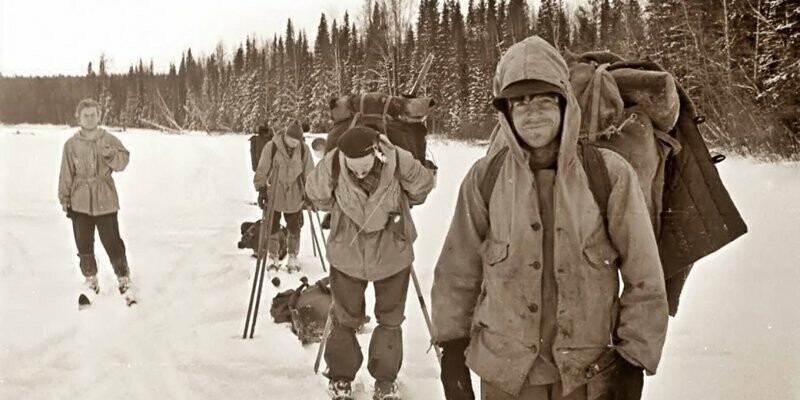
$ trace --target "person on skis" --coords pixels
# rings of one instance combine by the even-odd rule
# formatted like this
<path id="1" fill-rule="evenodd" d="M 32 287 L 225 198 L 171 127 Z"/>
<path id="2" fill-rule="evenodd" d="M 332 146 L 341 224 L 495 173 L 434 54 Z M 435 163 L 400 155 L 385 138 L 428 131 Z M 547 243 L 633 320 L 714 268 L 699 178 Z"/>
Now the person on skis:
<path id="1" fill-rule="evenodd" d="M 62 209 L 72 221 L 73 233 L 78 252 L 80 270 L 85 278 L 85 285 L 95 293 L 99 293 L 97 261 L 94 252 L 95 229 L 99 232 L 99 236 L 118 280 L 118 290 L 123 295 L 131 288 L 130 270 L 126 255 L 126 248 L 120 234 L 118 219 L 119 203 L 118 196 L 112 173 L 124 171 L 129 161 L 129 152 L 123 145 L 118 138 L 99 127 L 101 108 L 99 103 L 92 99 L 84 99 L 77 104 L 76 117 L 81 129 L 64 143 L 59 177 L 58 196 Z"/>
<path id="2" fill-rule="evenodd" d="M 604 218 L 593 195 L 579 153 L 580 109 L 569 82 L 569 71 L 561 55 L 544 40 L 534 35 L 510 47 L 498 64 L 494 81 L 494 105 L 498 111 L 501 145 L 473 165 L 462 182 L 452 222 L 435 269 L 432 291 L 432 318 L 435 342 L 443 348 L 441 377 L 447 399 L 474 399 L 469 370 L 481 377 L 481 399 L 504 400 L 534 400 L 639 399 L 644 371 L 654 375 L 660 359 L 669 318 L 662 269 L 648 210 L 634 170 L 624 158 L 610 150 L 596 149 L 604 162 L 611 188 Z M 484 179 L 495 162 L 496 180 L 488 185 Z M 625 287 L 620 295 L 620 274 Z"/>
<path id="3" fill-rule="evenodd" d="M 417 236 L 409 205 L 423 203 L 435 184 L 434 172 L 426 168 L 407 151 L 390 143 L 386 136 L 369 127 L 356 126 L 347 130 L 339 139 L 338 149 L 328 153 L 309 177 L 306 194 L 316 207 L 331 213 L 331 227 L 327 242 L 327 257 L 330 263 L 330 286 L 333 300 L 332 327 L 325 346 L 324 357 L 327 364 L 328 391 L 332 399 L 348 400 L 353 398 L 351 384 L 364 359 L 355 334 L 365 317 L 365 289 L 371 281 L 375 289 L 375 314 L 378 325 L 372 333 L 368 355 L 368 369 L 375 381 L 373 400 L 400 399 L 396 380 L 403 358 L 402 329 L 411 265 L 414 260 L 413 244 Z"/>
<path id="4" fill-rule="evenodd" d="M 267 264 L 270 268 L 277 269 L 279 265 L 278 251 L 280 247 L 279 242 L 280 219 L 282 214 L 286 222 L 288 258 L 286 268 L 289 272 L 301 270 L 297 259 L 300 243 L 300 234 L 304 221 L 302 210 L 306 204 L 304 192 L 306 177 L 313 170 L 314 165 L 310 150 L 304 141 L 302 127 L 296 122 L 292 122 L 284 133 L 275 135 L 272 140 L 265 145 L 262 151 L 253 181 L 255 188 L 259 193 L 258 203 L 261 208 L 266 209 L 268 200 L 274 201 L 274 211 L 270 237 Z M 275 181 L 277 186 L 274 191 L 275 199 L 268 199 L 270 174 L 277 170 L 278 174 Z"/>

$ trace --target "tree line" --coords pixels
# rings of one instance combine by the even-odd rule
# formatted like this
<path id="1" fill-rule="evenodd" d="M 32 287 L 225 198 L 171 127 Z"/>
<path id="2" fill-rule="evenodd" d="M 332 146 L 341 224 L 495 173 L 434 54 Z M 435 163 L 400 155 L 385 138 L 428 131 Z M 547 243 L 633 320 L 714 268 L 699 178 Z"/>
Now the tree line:
<path id="1" fill-rule="evenodd" d="M 252 132 L 265 121 L 280 128 L 288 119 L 304 119 L 317 131 L 329 130 L 328 98 L 342 94 L 377 91 L 401 96 L 408 88 L 429 53 L 435 58 L 422 92 L 439 103 L 428 122 L 431 131 L 459 138 L 487 137 L 496 117 L 490 104 L 492 80 L 497 61 L 509 46 L 535 33 L 559 48 L 577 53 L 593 50 L 608 50 L 628 59 L 653 59 L 675 75 L 708 120 L 703 134 L 713 145 L 755 155 L 797 158 L 800 152 L 800 10 L 788 0 L 653 0 L 643 7 L 637 0 L 590 0 L 583 5 L 571 7 L 562 0 L 542 0 L 537 8 L 525 0 L 468 0 L 465 9 L 459 0 L 420 0 L 416 6 L 409 0 L 366 0 L 354 19 L 348 12 L 339 20 L 321 14 L 313 43 L 289 20 L 283 33 L 263 42 L 249 37 L 228 52 L 221 42 L 212 54 L 198 55 L 186 48 L 178 65 L 170 65 L 168 73 L 155 73 L 152 62 L 132 65 L 126 74 L 109 74 L 103 56 L 95 64 L 89 63 L 84 77 L 0 77 L 0 120 L 4 123 L 74 123 L 74 105 L 83 97 L 94 97 L 102 103 L 104 125 L 157 128 L 171 131 Z"/>

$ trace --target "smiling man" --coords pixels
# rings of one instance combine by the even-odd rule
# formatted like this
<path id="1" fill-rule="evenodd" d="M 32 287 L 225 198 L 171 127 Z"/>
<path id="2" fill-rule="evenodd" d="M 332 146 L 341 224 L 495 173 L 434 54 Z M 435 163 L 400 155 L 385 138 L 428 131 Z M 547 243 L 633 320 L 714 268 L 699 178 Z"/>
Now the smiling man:
<path id="1" fill-rule="evenodd" d="M 662 270 L 646 204 L 634 170 L 622 157 L 608 150 L 597 149 L 606 167 L 611 188 L 606 213 L 602 213 L 593 195 L 578 150 L 580 110 L 570 85 L 567 65 L 555 49 L 536 35 L 512 46 L 499 62 L 493 88 L 500 127 L 488 155 L 475 163 L 462 183 L 452 222 L 435 270 L 432 297 L 434 337 L 443 350 L 441 376 L 447 400 L 474 399 L 469 369 L 481 377 L 481 398 L 495 400 L 630 400 L 639 398 L 644 370 L 654 374 L 660 358 L 667 328 L 667 309 Z M 619 274 L 625 290 L 619 295 Z"/>

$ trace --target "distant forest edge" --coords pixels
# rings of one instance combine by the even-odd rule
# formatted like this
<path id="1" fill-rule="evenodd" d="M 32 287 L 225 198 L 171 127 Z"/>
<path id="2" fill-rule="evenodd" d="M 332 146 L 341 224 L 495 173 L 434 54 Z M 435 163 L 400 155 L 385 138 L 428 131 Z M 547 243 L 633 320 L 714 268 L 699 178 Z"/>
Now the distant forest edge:
<path id="1" fill-rule="evenodd" d="M 103 106 L 103 123 L 112 126 L 227 132 L 252 132 L 266 120 L 280 128 L 288 119 L 304 118 L 316 132 L 329 130 L 328 98 L 341 94 L 377 91 L 398 95 L 407 90 L 428 53 L 435 57 L 423 92 L 439 103 L 428 123 L 431 131 L 455 138 L 487 137 L 496 119 L 490 104 L 492 79 L 499 56 L 512 44 L 536 33 L 559 48 L 578 53 L 593 50 L 608 50 L 628 59 L 651 58 L 676 76 L 707 120 L 702 132 L 712 147 L 768 159 L 800 159 L 800 8 L 788 0 L 673 0 L 651 1 L 643 8 L 637 0 L 590 0 L 580 7 L 569 7 L 561 0 L 543 0 L 536 10 L 525 0 L 470 0 L 464 16 L 459 0 L 420 0 L 416 11 L 411 0 L 366 0 L 355 20 L 346 12 L 340 22 L 321 14 L 313 46 L 303 30 L 297 31 L 290 18 L 284 34 L 263 43 L 249 37 L 229 54 L 220 42 L 213 54 L 199 56 L 186 49 L 178 66 L 171 65 L 167 74 L 154 74 L 152 61 L 131 66 L 127 74 L 108 74 L 103 56 L 97 64 L 89 63 L 85 77 L 0 77 L 0 123 L 74 123 L 74 107 L 82 97 L 95 97 Z"/>

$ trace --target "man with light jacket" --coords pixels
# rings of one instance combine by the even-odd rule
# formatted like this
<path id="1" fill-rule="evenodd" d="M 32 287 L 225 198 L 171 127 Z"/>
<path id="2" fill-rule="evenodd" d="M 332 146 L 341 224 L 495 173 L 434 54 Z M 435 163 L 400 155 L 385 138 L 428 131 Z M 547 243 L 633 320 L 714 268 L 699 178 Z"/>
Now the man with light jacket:
<path id="1" fill-rule="evenodd" d="M 462 182 L 453 219 L 435 270 L 432 292 L 432 314 L 435 340 L 443 349 L 441 376 L 447 399 L 474 399 L 469 369 L 481 377 L 481 398 L 496 400 L 548 400 L 639 399 L 644 371 L 655 374 L 665 339 L 668 318 L 663 276 L 648 211 L 634 170 L 619 154 L 599 148 L 611 188 L 604 218 L 593 195 L 578 150 L 580 110 L 569 83 L 568 67 L 558 52 L 541 38 L 534 36 L 512 46 L 498 63 L 494 84 L 495 104 L 501 128 L 489 154 L 475 163 Z M 494 157 L 500 157 L 494 187 L 483 182 Z M 619 292 L 620 274 L 625 288 Z"/>
<path id="2" fill-rule="evenodd" d="M 364 359 L 354 333 L 366 317 L 364 293 L 368 283 L 372 281 L 375 291 L 375 314 L 378 325 L 372 333 L 367 363 L 369 372 L 376 379 L 373 400 L 397 400 L 399 396 L 396 380 L 403 358 L 402 325 L 409 283 L 410 267 L 414 260 L 413 244 L 417 234 L 410 212 L 410 205 L 422 203 L 434 186 L 435 178 L 433 171 L 426 168 L 407 151 L 390 143 L 387 138 L 371 128 L 356 126 L 348 130 L 340 137 L 337 150 L 329 152 L 308 178 L 305 194 L 319 208 L 331 212 L 331 227 L 327 242 L 327 257 L 330 263 L 330 283 L 333 300 L 332 329 L 327 341 L 324 355 L 328 368 L 326 375 L 330 380 L 328 388 L 331 399 L 348 400 L 353 398 L 351 384 Z"/>
<path id="3" fill-rule="evenodd" d="M 120 234 L 117 214 L 119 209 L 118 197 L 112 173 L 124 171 L 129 161 L 129 153 L 118 138 L 99 127 L 100 115 L 100 104 L 93 99 L 83 99 L 77 106 L 76 116 L 81 127 L 64 145 L 59 178 L 58 197 L 63 210 L 72 221 L 74 237 L 78 249 L 79 265 L 88 288 L 98 294 L 97 264 L 94 253 L 94 240 L 96 228 L 118 280 L 118 289 L 123 295 L 131 286 L 130 272 L 126 256 L 126 249 Z"/>
<path id="4" fill-rule="evenodd" d="M 288 233 L 287 240 L 288 259 L 286 265 L 287 272 L 300 271 L 298 259 L 301 229 L 304 223 L 303 210 L 305 203 L 304 187 L 306 177 L 313 170 L 314 164 L 310 149 L 304 142 L 303 131 L 300 123 L 292 122 L 284 133 L 276 135 L 264 146 L 255 173 L 253 181 L 255 189 L 259 192 L 259 206 L 266 210 L 268 187 L 271 174 L 277 171 L 274 203 L 274 207 L 267 263 L 268 268 L 279 269 L 279 259 L 278 255 L 280 246 L 279 235 L 281 214 L 285 219 Z"/>

